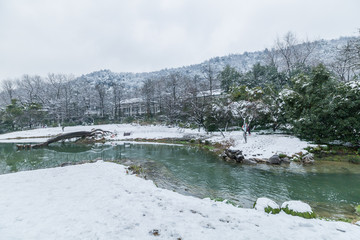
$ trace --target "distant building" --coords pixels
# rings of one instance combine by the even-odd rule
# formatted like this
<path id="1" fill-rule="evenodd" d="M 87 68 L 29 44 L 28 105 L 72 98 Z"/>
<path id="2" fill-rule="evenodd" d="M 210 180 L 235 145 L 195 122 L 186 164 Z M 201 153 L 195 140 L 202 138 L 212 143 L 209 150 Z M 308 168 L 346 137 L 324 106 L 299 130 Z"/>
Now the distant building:
<path id="1" fill-rule="evenodd" d="M 148 113 L 150 110 L 149 114 L 156 114 L 160 112 L 160 108 L 158 103 L 154 101 L 150 102 L 149 106 L 147 106 L 147 103 L 141 98 L 131 98 L 133 99 L 128 99 L 121 101 L 120 106 L 121 104 L 121 110 L 122 116 L 129 116 L 144 115 Z"/>

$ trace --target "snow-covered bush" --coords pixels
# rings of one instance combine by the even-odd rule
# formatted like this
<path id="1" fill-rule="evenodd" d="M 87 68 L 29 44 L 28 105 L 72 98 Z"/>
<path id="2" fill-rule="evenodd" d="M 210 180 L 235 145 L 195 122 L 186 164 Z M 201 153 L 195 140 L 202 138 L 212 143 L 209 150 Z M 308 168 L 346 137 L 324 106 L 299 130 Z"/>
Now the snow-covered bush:
<path id="1" fill-rule="evenodd" d="M 310 218 L 315 218 L 316 216 L 309 205 L 301 201 L 287 201 L 283 203 L 281 207 L 281 210 L 288 214 L 295 216 L 298 216 L 309 219 Z"/>
<path id="2" fill-rule="evenodd" d="M 276 204 L 273 200 L 266 198 L 258 198 L 254 204 L 254 209 L 258 210 L 259 211 L 264 211 L 268 213 L 276 214 L 280 212 L 280 208 L 278 204 Z"/>

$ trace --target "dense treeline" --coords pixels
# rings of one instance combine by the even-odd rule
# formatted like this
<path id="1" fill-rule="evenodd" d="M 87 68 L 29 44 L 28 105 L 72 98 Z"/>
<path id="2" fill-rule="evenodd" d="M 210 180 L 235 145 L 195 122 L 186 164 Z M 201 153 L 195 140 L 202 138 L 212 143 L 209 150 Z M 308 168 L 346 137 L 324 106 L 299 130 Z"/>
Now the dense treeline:
<path id="1" fill-rule="evenodd" d="M 245 123 L 253 127 L 262 127 L 275 129 L 286 129 L 302 137 L 320 142 L 327 142 L 337 140 L 359 144 L 360 134 L 360 85 L 359 81 L 360 59 L 360 39 L 351 40 L 339 50 L 336 60 L 325 65 L 311 57 L 317 43 L 305 42 L 299 43 L 293 34 L 289 33 L 276 41 L 273 49 L 266 51 L 267 55 L 266 64 L 255 64 L 250 71 L 240 72 L 228 65 L 220 72 L 216 72 L 214 66 L 209 63 L 203 70 L 202 75 L 189 76 L 178 73 L 172 73 L 165 77 L 144 80 L 142 88 L 132 92 L 126 90 L 122 82 L 98 83 L 90 85 L 85 79 L 75 79 L 72 75 L 50 74 L 45 78 L 26 75 L 16 81 L 4 80 L 2 84 L 1 98 L 3 107 L 0 112 L 2 132 L 46 126 L 70 125 L 115 122 L 125 122 L 133 120 L 156 121 L 195 127 L 203 127 L 209 131 L 218 130 L 222 131 L 234 126 L 241 126 Z M 135 97 L 142 99 L 147 112 L 143 115 L 128 116 L 120 110 L 124 100 Z M 160 112 L 155 114 L 151 109 L 155 104 L 159 106 Z"/>

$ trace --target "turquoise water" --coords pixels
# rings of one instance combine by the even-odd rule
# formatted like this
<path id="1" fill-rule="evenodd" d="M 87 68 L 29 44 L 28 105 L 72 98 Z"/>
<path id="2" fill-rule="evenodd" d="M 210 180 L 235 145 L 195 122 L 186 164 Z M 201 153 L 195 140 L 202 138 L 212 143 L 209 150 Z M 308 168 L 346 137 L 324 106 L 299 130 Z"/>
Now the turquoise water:
<path id="1" fill-rule="evenodd" d="M 354 215 L 354 207 L 360 203 L 360 165 L 345 163 L 318 162 L 314 165 L 305 167 L 295 164 L 284 166 L 276 166 L 262 165 L 252 166 L 227 163 L 210 153 L 201 149 L 184 146 L 157 145 L 147 144 L 132 144 L 88 145 L 55 144 L 48 148 L 30 150 L 16 151 L 15 144 L 0 144 L 0 175 L 12 172 L 60 166 L 64 164 L 99 159 L 116 161 L 126 165 L 135 164 L 142 166 L 148 179 L 152 179 L 158 186 L 179 192 L 188 195 L 192 195 L 203 198 L 207 197 L 216 198 L 220 197 L 231 200 L 244 207 L 251 207 L 258 197 L 269 197 L 280 204 L 287 200 L 301 200 L 310 204 L 318 215 L 326 217 L 341 217 Z"/>

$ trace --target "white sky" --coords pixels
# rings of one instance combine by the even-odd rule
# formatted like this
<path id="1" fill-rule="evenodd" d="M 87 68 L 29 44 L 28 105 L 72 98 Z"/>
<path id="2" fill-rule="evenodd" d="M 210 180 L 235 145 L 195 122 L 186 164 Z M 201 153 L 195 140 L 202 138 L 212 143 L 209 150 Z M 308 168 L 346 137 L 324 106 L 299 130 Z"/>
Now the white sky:
<path id="1" fill-rule="evenodd" d="M 151 71 L 199 63 L 212 57 L 247 51 L 262 50 L 266 47 L 271 47 L 275 39 L 289 31 L 294 32 L 299 38 L 320 39 L 331 39 L 340 37 L 357 35 L 360 27 L 360 0 L 30 0 L 0 0 L 0 80 L 19 77 L 23 74 L 38 74 L 44 76 L 49 72 L 83 74 L 102 69 L 109 69 L 115 72 L 127 71 L 132 72 Z"/>

